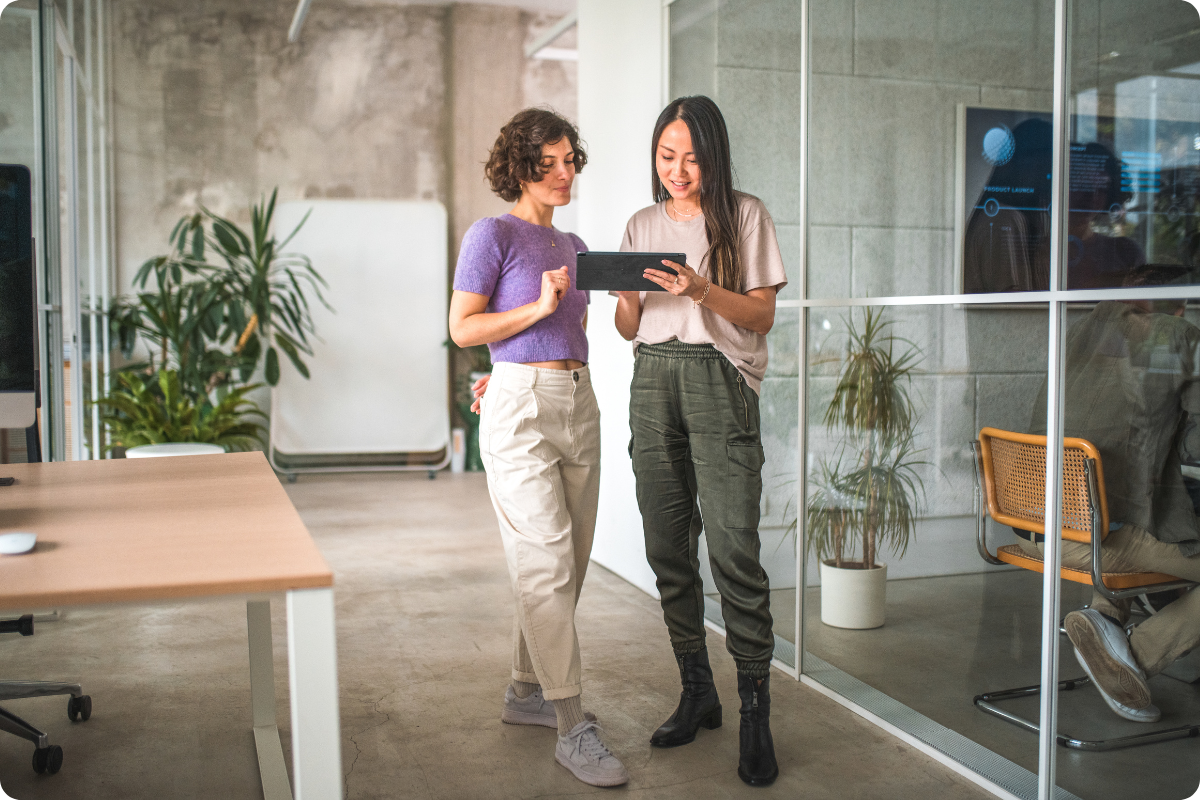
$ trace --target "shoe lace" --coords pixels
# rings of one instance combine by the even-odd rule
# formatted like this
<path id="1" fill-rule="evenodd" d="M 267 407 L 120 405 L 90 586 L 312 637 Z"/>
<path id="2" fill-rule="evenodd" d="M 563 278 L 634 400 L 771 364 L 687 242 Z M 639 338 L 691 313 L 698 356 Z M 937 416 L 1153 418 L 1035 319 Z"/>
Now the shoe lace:
<path id="1" fill-rule="evenodd" d="M 611 751 L 604 745 L 599 736 L 602 730 L 596 722 L 588 720 L 578 732 L 578 735 L 574 737 L 574 751 L 582 755 L 590 761 L 599 761 L 612 755 Z"/>

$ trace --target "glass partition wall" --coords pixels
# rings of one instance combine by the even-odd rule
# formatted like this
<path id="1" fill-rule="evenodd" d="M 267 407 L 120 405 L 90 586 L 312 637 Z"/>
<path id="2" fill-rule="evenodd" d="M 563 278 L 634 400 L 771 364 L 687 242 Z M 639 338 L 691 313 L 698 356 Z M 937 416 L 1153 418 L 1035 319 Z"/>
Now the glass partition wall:
<path id="1" fill-rule="evenodd" d="M 107 315 L 112 288 L 113 241 L 111 235 L 111 153 L 108 134 L 107 37 L 107 3 L 102 0 L 19 0 L 3 9 L 0 24 L 0 163 L 24 165 L 33 177 L 38 338 L 40 353 L 40 446 L 44 460 L 103 458 L 104 434 L 95 402 L 107 392 L 110 361 Z M 7 430 L 1 434 L 0 453 L 13 460 L 25 459 L 24 436 Z M 20 449 L 9 446 L 20 440 Z"/>
<path id="2" fill-rule="evenodd" d="M 1200 405 L 1200 310 L 1200 16 L 1179 0 L 1031 0 L 931 3 L 912 0 L 667 0 L 671 95 L 710 94 L 727 116 L 739 188 L 763 198 L 776 223 L 790 278 L 770 340 L 772 380 L 763 389 L 766 478 L 779 477 L 764 499 L 763 560 L 772 582 L 777 641 L 795 643 L 802 680 L 1017 798 L 1189 797 L 1200 782 L 1194 740 L 1180 739 L 1125 749 L 1067 748 L 1054 735 L 1097 742 L 1200 723 L 1200 607 L 1200 595 L 1166 593 L 1106 604 L 1084 583 L 1058 579 L 1058 566 L 1080 567 L 1078 547 L 985 520 L 986 559 L 979 546 L 975 441 L 982 429 L 1098 440 L 1107 482 L 1111 554 L 1135 540 L 1171 555 L 1190 553 L 1200 501 L 1200 450 L 1186 449 Z M 1066 614 L 1088 606 L 1132 625 L 1131 650 L 1146 674 L 1157 722 L 1133 722 L 1114 713 L 1094 686 L 998 699 L 996 692 L 1083 677 L 1070 640 L 1059 632 Z M 1034 474 L 1029 504 L 1050 531 L 1070 522 L 1057 501 L 1073 473 L 1053 445 Z M 974 702 L 980 694 L 1027 728 L 982 711 Z M 1150 512 L 1127 497 L 1155 495 Z M 1180 573 L 1198 562 L 1167 562 Z M 1015 557 L 996 564 L 998 547 Z M 1176 514 L 1162 523 L 1163 502 Z"/>

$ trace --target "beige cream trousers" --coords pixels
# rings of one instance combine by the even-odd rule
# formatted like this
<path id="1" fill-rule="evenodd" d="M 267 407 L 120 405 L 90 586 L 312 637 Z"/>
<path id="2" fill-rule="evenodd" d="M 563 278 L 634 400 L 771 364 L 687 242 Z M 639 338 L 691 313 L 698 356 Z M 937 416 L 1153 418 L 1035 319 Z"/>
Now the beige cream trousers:
<path id="1" fill-rule="evenodd" d="M 569 371 L 537 368 L 513 363 L 496 363 L 481 407 L 480 446 L 491 498 L 498 520 L 516 604 L 512 678 L 541 685 L 547 700 L 575 697 L 581 693 L 581 667 L 574 613 L 591 553 L 597 512 L 600 469 L 599 411 L 587 368 Z"/>
<path id="2" fill-rule="evenodd" d="M 1200 644 L 1200 589 L 1193 589 L 1134 628 L 1129 637 L 1130 646 L 1136 660 L 1149 677 L 1156 675 L 1184 653 Z M 1147 532 L 1132 524 L 1127 524 L 1105 538 L 1102 545 L 1102 568 L 1107 572 L 1162 572 L 1185 580 L 1200 581 L 1200 556 L 1184 557 L 1177 545 L 1160 542 Z M 1091 545 L 1063 540 L 1062 547 L 1062 564 L 1066 566 L 1091 572 Z M 1095 591 L 1089 606 L 1124 623 L 1128 622 L 1130 604 L 1128 600 L 1114 602 Z M 1022 540 L 1018 543 L 1024 549 L 1042 552 L 1045 546 Z"/>

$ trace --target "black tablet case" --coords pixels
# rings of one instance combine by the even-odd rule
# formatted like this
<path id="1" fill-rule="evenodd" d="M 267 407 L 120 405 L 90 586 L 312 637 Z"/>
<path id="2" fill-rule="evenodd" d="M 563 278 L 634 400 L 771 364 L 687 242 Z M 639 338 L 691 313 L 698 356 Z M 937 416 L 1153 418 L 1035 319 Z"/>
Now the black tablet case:
<path id="1" fill-rule="evenodd" d="M 651 267 L 674 275 L 677 271 L 661 263 L 665 259 L 686 265 L 686 255 L 681 253 L 642 253 L 598 252 L 578 253 L 576 280 L 578 289 L 608 291 L 666 291 L 662 287 L 645 278 L 642 273 Z"/>

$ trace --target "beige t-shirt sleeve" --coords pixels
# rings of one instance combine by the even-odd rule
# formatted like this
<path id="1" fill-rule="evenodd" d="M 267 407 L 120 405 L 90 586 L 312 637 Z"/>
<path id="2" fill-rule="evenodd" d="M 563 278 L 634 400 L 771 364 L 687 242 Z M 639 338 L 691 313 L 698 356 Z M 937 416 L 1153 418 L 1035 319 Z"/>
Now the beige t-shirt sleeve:
<path id="1" fill-rule="evenodd" d="M 757 288 L 774 287 L 778 292 L 788 284 L 773 221 L 760 202 L 743 202 L 743 221 L 747 229 L 741 240 L 740 251 L 745 271 L 744 293 Z"/>

